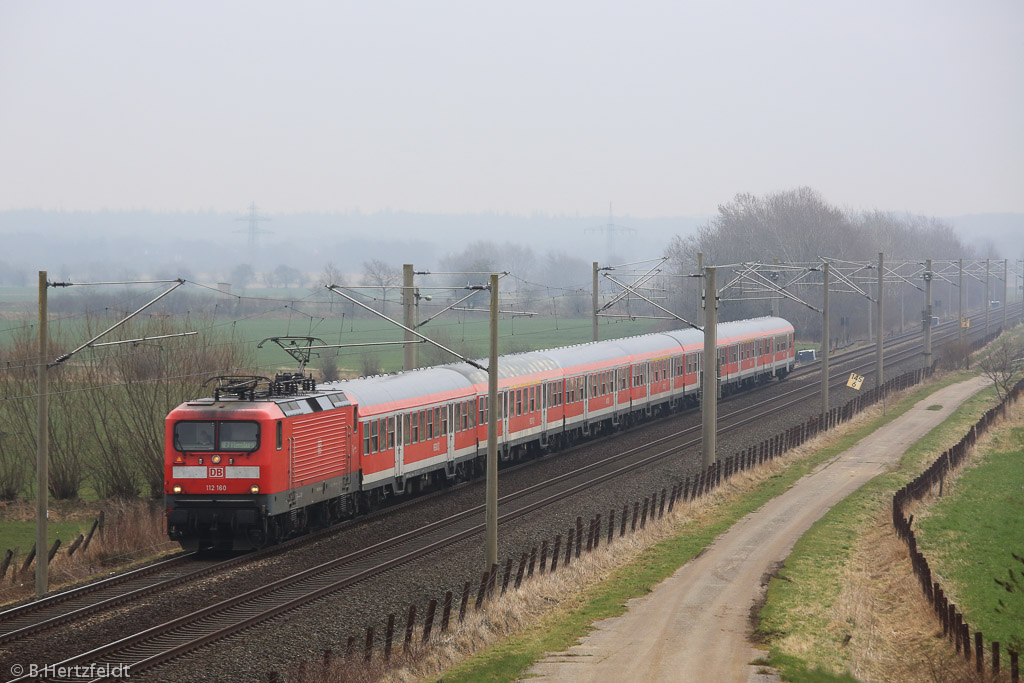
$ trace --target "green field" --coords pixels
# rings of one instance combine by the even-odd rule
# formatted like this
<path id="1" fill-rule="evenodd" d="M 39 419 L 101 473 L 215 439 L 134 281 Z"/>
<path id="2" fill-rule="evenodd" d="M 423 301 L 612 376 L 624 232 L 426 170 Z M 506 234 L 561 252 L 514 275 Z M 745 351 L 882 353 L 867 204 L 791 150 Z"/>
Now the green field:
<path id="1" fill-rule="evenodd" d="M 311 336 L 319 338 L 327 345 L 364 344 L 402 341 L 403 331 L 382 319 L 315 316 L 295 312 L 291 315 L 275 312 L 242 319 L 224 317 L 180 319 L 181 330 L 206 330 L 225 343 L 236 343 L 254 351 L 257 367 L 264 372 L 295 368 L 295 361 L 271 341 L 257 348 L 262 341 L 270 337 L 291 336 Z M 592 328 L 590 318 L 507 318 L 499 321 L 499 353 L 511 353 L 577 344 L 592 340 Z M 419 329 L 422 333 L 457 352 L 472 358 L 485 358 L 488 352 L 488 323 L 486 319 L 463 321 L 443 316 Z M 320 350 L 321 357 L 333 356 L 344 375 L 362 374 L 365 357 L 375 356 L 378 371 L 389 372 L 402 369 L 402 345 L 393 344 Z M 648 333 L 656 329 L 658 321 L 645 320 L 629 321 L 600 323 L 600 338 L 610 339 Z M 67 346 L 77 345 L 89 339 L 84 322 L 74 319 L 51 324 L 52 333 L 65 341 Z M 34 334 L 34 322 L 5 321 L 0 327 L 0 344 L 8 343 L 18 331 Z M 420 365 L 441 364 L 455 359 L 426 344 L 419 344 Z M 131 338 L 116 329 L 101 341 Z M 320 359 L 310 361 L 313 368 L 319 367 Z"/>
<path id="2" fill-rule="evenodd" d="M 4 304 L 23 304 L 27 303 L 35 305 L 38 299 L 38 287 L 22 287 L 0 286 L 0 301 Z"/>
<path id="3" fill-rule="evenodd" d="M 1024 642 L 1024 585 L 1009 593 L 995 581 L 1007 581 L 1010 572 L 1024 584 L 1024 564 L 1011 555 L 1024 556 L 1024 428 L 1015 428 L 1003 434 L 947 488 L 947 494 L 919 518 L 917 535 L 920 550 L 928 557 L 932 569 L 964 613 L 973 630 L 980 630 L 988 641 L 996 641 L 1020 648 Z"/>
<path id="4" fill-rule="evenodd" d="M 34 521 L 0 521 L 0 558 L 7 549 L 19 548 L 19 555 L 22 559 L 35 543 L 35 530 L 36 526 Z M 66 522 L 51 522 L 48 526 L 48 541 L 51 545 L 57 538 L 61 539 L 62 547 L 69 545 L 78 535 L 88 533 L 92 520 Z"/>

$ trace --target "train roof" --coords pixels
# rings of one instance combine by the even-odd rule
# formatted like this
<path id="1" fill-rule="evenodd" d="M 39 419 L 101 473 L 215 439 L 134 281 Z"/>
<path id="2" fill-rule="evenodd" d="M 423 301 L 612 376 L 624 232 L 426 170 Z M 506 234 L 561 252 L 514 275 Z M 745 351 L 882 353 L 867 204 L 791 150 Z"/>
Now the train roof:
<path id="1" fill-rule="evenodd" d="M 793 325 L 788 321 L 779 317 L 766 316 L 758 318 L 721 323 L 717 327 L 717 338 L 719 342 L 732 341 L 740 341 L 745 337 L 757 336 L 769 333 L 780 334 L 793 331 Z M 703 331 L 691 328 L 663 333 L 674 338 L 682 346 L 703 345 Z"/>
<path id="2" fill-rule="evenodd" d="M 531 352 L 499 356 L 499 385 L 507 388 L 516 379 L 540 380 L 548 376 L 560 376 L 563 371 L 586 372 L 599 369 L 625 357 L 644 357 L 703 344 L 702 331 L 690 328 Z M 339 381 L 321 385 L 317 388 L 326 392 L 341 390 L 370 415 L 397 409 L 410 402 L 436 396 L 438 401 L 453 400 L 474 395 L 480 386 L 487 386 L 487 372 L 465 362 L 460 362 L 411 371 Z M 721 342 L 772 333 L 784 333 L 793 330 L 791 323 L 779 317 L 765 317 L 718 324 L 718 337 Z M 487 359 L 476 361 L 483 366 L 487 365 Z"/>
<path id="3" fill-rule="evenodd" d="M 320 385 L 319 389 L 326 391 L 341 389 L 348 397 L 364 407 L 375 406 L 373 412 L 385 412 L 392 409 L 396 409 L 409 402 L 421 402 L 433 395 L 437 395 L 439 400 L 457 400 L 459 396 L 469 396 L 475 394 L 472 384 L 461 374 L 452 370 L 449 366 L 439 366 L 406 372 L 339 381 Z"/>

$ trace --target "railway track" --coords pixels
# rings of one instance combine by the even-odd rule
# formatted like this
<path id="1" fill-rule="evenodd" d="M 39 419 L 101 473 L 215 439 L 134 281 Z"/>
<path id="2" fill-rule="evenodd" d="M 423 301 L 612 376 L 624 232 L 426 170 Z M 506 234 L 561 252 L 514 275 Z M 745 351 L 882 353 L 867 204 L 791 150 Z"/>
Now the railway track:
<path id="1" fill-rule="evenodd" d="M 483 532 L 482 507 L 476 507 L 410 532 L 210 606 L 200 611 L 63 661 L 58 666 L 70 667 L 86 664 L 130 664 L 132 672 L 142 671 L 306 604 L 319 598 L 448 547 Z M 678 453 L 680 449 L 699 442 L 699 438 L 685 440 L 700 429 L 691 427 L 643 446 L 594 463 L 568 474 L 505 496 L 501 499 L 502 514 L 498 523 L 505 524 L 611 479 Z M 778 413 L 819 393 L 820 387 L 808 385 L 791 390 L 763 402 L 721 416 L 720 433 L 725 433 L 768 415 Z M 858 350 L 834 356 L 835 363 L 852 362 L 863 356 L 873 356 L 874 348 Z M 919 344 L 886 356 L 889 363 L 919 354 Z M 862 365 L 866 373 L 873 370 L 873 360 Z M 909 335 L 889 341 L 905 344 Z M 269 550 L 281 552 L 289 546 L 283 544 Z M 845 381 L 841 378 L 830 383 L 838 387 Z M 5 623 L 6 613 L 0 613 L 0 624 Z M 328 533 L 340 533 L 343 529 L 333 528 Z M 71 614 L 61 621 L 78 618 Z M 288 542 L 308 541 L 307 537 Z"/>
<path id="2" fill-rule="evenodd" d="M 939 344 L 950 341 L 959 334 L 959 320 L 952 320 L 941 324 L 933 328 L 933 348 L 937 349 Z M 830 363 L 841 363 L 861 357 L 874 357 L 876 351 L 873 344 L 836 354 L 830 355 Z M 923 347 L 922 333 L 920 329 L 914 329 L 909 332 L 886 339 L 884 343 L 886 351 L 906 343 L 918 342 L 918 347 Z M 812 374 L 820 370 L 821 361 L 817 360 L 799 367 L 790 374 L 790 378 L 799 378 L 805 375 Z M 1008 324 L 1012 325 L 1015 320 L 1019 321 L 1024 313 L 1024 306 L 1020 304 L 1013 304 L 1008 309 Z M 984 311 L 968 316 L 973 326 L 970 330 L 976 335 L 981 331 L 981 325 L 976 324 L 984 321 Z M 1001 320 L 995 325 L 990 320 L 990 328 L 994 330 L 1000 328 Z M 887 355 L 886 362 L 890 360 Z"/>
<path id="3" fill-rule="evenodd" d="M 64 591 L 0 612 L 0 644 L 8 643 L 51 628 L 138 600 L 178 585 L 195 581 L 290 549 L 296 545 L 313 542 L 324 536 L 347 531 L 351 525 L 343 524 L 260 551 L 221 561 L 201 559 L 198 553 L 183 553 L 149 565 L 75 588 Z M 840 363 L 848 356 L 853 357 L 867 353 L 861 349 L 836 355 L 835 362 Z M 803 368 L 802 373 L 815 372 L 815 367 Z M 422 497 L 412 502 L 421 503 L 430 499 Z M 387 513 L 393 512 L 395 507 L 389 507 Z M 792 375 L 797 378 L 801 370 Z"/>

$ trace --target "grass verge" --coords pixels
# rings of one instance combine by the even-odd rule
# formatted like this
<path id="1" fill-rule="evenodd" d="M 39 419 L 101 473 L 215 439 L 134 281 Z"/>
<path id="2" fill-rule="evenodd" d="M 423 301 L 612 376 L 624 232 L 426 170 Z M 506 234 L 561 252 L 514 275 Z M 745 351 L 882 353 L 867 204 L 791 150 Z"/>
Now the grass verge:
<path id="1" fill-rule="evenodd" d="M 628 564 L 611 570 L 602 581 L 581 591 L 572 599 L 521 631 L 485 649 L 444 674 L 443 681 L 516 680 L 531 665 L 549 652 L 565 650 L 588 632 L 593 622 L 622 614 L 629 599 L 643 595 L 706 547 L 712 540 L 744 516 L 780 494 L 817 466 L 845 450 L 871 432 L 900 416 L 925 395 L 962 378 L 950 377 L 944 381 L 916 391 L 890 405 L 886 415 L 869 416 L 824 447 L 800 459 L 788 462 L 783 468 L 744 490 L 723 498 L 701 514 L 680 524 L 670 537 L 657 543 Z"/>
<path id="2" fill-rule="evenodd" d="M 872 480 L 835 506 L 798 540 L 778 577 L 770 583 L 765 604 L 759 615 L 758 635 L 770 648 L 772 665 L 779 669 L 784 679 L 795 682 L 851 679 L 842 677 L 852 668 L 856 673 L 859 667 L 851 666 L 861 639 L 859 622 L 869 620 L 860 597 L 849 594 L 850 573 L 858 563 L 857 554 L 865 550 L 864 529 L 880 527 L 885 534 L 892 493 L 912 479 L 944 449 L 959 439 L 986 409 L 996 402 L 994 390 L 988 389 L 976 394 L 959 407 L 943 424 L 935 428 L 911 447 L 891 471 Z M 903 412 L 930 393 L 962 379 L 965 375 L 956 375 L 910 394 L 900 401 L 898 410 Z"/>
<path id="3" fill-rule="evenodd" d="M 68 557 L 69 546 L 79 533 L 87 533 L 94 518 L 78 518 L 82 510 L 65 507 L 64 513 L 75 519 L 51 522 L 48 535 L 50 545 L 58 536 L 63 543 L 49 566 L 50 591 L 79 582 L 96 575 L 109 574 L 111 569 L 126 569 L 147 558 L 155 557 L 179 548 L 168 540 L 165 531 L 162 506 L 144 501 L 107 501 L 104 507 L 106 520 L 104 528 L 96 532 L 88 548 Z M 11 533 L 13 528 L 20 536 L 8 536 L 14 539 L 28 535 L 0 583 L 0 605 L 26 598 L 34 593 L 34 564 L 21 571 L 21 567 L 34 542 L 35 522 L 0 520 L 0 531 Z M 18 511 L 4 510 L 11 516 L 18 517 Z"/>
<path id="4" fill-rule="evenodd" d="M 1024 536 L 1021 525 L 1024 515 L 1024 427 L 1017 426 L 999 430 L 957 478 L 945 487 L 946 494 L 918 515 L 917 534 L 920 549 L 928 558 L 933 571 L 974 629 L 984 632 L 986 640 L 996 641 L 1019 649 L 1024 643 L 1024 596 L 1019 585 L 1012 593 L 997 583 L 996 579 L 1006 582 L 1012 573 L 1019 583 L 1024 565 L 1012 553 L 1024 558 Z M 1009 415 L 1017 425 L 1024 424 L 1024 407 L 1018 405 Z"/>

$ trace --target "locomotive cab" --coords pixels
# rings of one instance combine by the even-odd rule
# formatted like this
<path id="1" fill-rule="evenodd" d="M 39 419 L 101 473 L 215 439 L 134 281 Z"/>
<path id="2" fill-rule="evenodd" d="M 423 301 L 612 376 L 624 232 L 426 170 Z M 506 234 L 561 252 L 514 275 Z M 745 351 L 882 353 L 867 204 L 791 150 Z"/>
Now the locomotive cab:
<path id="1" fill-rule="evenodd" d="M 263 544 L 266 537 L 260 521 L 266 507 L 266 478 L 273 466 L 274 434 L 282 416 L 275 404 L 230 403 L 207 400 L 187 403 L 171 413 L 167 420 L 165 475 L 165 497 L 169 537 L 191 550 L 209 547 L 232 548 L 249 548 Z"/>
<path id="2" fill-rule="evenodd" d="M 311 379 L 290 377 L 287 382 L 251 378 L 228 391 L 216 390 L 213 397 L 182 403 L 167 416 L 165 431 L 165 503 L 168 535 L 185 549 L 200 550 L 209 548 L 245 550 L 260 547 L 304 530 L 307 526 L 338 521 L 350 507 L 352 455 L 349 449 L 354 408 L 341 391 L 318 392 Z"/>

